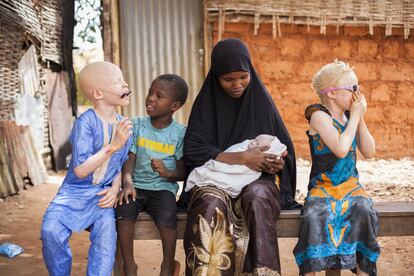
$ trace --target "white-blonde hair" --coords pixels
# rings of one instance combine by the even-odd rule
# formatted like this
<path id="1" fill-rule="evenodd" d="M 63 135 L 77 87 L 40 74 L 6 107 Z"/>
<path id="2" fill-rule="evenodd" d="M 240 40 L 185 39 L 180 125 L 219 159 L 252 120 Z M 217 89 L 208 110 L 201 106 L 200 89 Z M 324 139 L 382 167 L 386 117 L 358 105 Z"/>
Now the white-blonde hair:
<path id="1" fill-rule="evenodd" d="M 320 92 L 329 87 L 336 86 L 339 80 L 346 73 L 353 72 L 353 68 L 343 61 L 338 61 L 336 58 L 335 61 L 331 63 L 325 65 L 314 75 L 311 83 L 312 87 L 319 97 L 324 104 L 322 95 Z"/>

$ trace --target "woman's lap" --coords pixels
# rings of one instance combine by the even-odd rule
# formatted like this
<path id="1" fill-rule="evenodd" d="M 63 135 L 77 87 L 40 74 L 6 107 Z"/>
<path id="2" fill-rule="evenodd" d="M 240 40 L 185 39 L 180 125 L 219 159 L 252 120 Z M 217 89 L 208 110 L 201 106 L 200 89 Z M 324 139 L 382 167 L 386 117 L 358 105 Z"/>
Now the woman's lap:
<path id="1" fill-rule="evenodd" d="M 191 275 L 196 270 L 214 269 L 214 264 L 204 262 L 199 260 L 206 258 L 211 260 L 211 254 L 217 254 L 216 258 L 222 261 L 224 265 L 216 267 L 224 276 L 227 272 L 231 275 L 243 272 L 252 272 L 258 269 L 274 270 L 276 274 L 280 269 L 278 254 L 276 226 L 276 220 L 280 212 L 279 192 L 275 184 L 267 180 L 257 180 L 244 188 L 236 200 L 232 199 L 224 192 L 214 187 L 193 188 L 189 206 L 187 226 L 184 243 L 187 257 L 187 274 Z M 218 252 L 208 252 L 207 248 L 217 248 Z M 213 243 L 218 241 L 221 246 L 208 246 Z"/>
<path id="2" fill-rule="evenodd" d="M 275 184 L 270 181 L 264 180 L 259 180 L 253 185 L 249 185 L 242 191 L 241 198 L 241 203 L 245 221 L 249 232 L 250 237 L 249 244 L 244 264 L 244 271 L 250 272 L 259 267 L 266 267 L 280 272 L 280 262 L 278 252 L 276 220 L 278 219 L 280 212 L 280 205 L 279 192 Z"/>

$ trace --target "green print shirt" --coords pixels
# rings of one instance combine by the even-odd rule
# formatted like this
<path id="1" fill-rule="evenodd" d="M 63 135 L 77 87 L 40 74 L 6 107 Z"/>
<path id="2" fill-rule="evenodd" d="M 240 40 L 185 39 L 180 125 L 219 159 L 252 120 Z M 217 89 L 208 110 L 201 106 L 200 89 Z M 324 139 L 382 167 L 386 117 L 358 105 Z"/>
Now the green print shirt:
<path id="1" fill-rule="evenodd" d="M 133 175 L 133 182 L 135 187 L 141 189 L 158 191 L 163 190 L 171 191 L 175 196 L 178 190 L 178 186 L 177 182 L 171 182 L 164 178 L 160 177 L 158 173 L 153 171 L 151 167 L 151 158 L 162 159 L 165 165 L 168 170 L 175 170 L 176 166 L 176 161 L 181 159 L 183 155 L 183 140 L 186 129 L 186 127 L 173 120 L 170 125 L 162 129 L 153 128 L 149 117 L 133 118 L 132 120 L 134 128 L 133 133 L 133 143 L 130 149 L 130 152 L 137 154 Z"/>

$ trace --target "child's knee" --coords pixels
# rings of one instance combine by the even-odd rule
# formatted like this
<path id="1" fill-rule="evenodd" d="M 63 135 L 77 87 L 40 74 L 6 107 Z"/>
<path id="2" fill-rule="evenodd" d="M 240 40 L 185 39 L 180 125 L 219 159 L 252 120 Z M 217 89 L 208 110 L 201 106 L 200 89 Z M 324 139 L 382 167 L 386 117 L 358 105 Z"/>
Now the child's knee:
<path id="1" fill-rule="evenodd" d="M 42 225 L 41 232 L 41 238 L 44 242 L 47 241 L 58 241 L 62 240 L 63 236 L 65 236 L 65 233 L 61 233 L 63 232 L 62 226 L 58 221 L 54 220 L 44 220 Z"/>
<path id="2" fill-rule="evenodd" d="M 115 210 L 115 216 L 117 220 L 131 220 L 135 221 L 138 215 L 138 209 L 135 203 L 135 202 L 130 199 L 129 203 L 124 202 L 122 205 L 118 205 Z"/>
<path id="3" fill-rule="evenodd" d="M 100 233 L 107 235 L 115 235 L 116 238 L 116 225 L 115 220 L 113 216 L 102 216 L 102 217 L 94 222 L 93 227 L 91 233 L 93 232 Z"/>
<path id="4" fill-rule="evenodd" d="M 176 210 L 174 209 L 167 209 L 160 212 L 158 212 L 154 217 L 155 222 L 158 228 L 160 229 L 160 227 L 164 227 L 175 230 L 177 227 Z"/>
<path id="5" fill-rule="evenodd" d="M 54 231 L 52 226 L 50 224 L 44 225 L 46 224 L 43 224 L 41 230 L 41 239 L 44 241 L 48 239 L 53 236 L 56 232 Z"/>

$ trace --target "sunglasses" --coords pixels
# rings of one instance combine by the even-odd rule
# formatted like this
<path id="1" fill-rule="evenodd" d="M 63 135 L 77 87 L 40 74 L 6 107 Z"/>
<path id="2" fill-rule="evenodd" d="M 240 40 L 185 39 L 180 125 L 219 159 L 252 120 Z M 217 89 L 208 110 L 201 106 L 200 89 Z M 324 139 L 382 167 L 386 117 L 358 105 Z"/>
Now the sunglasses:
<path id="1" fill-rule="evenodd" d="M 327 93 L 339 90 L 347 90 L 353 92 L 351 93 L 355 93 L 358 92 L 360 88 L 359 85 L 355 84 L 355 85 L 343 87 L 329 87 L 320 91 L 320 94 L 327 94 Z"/>

